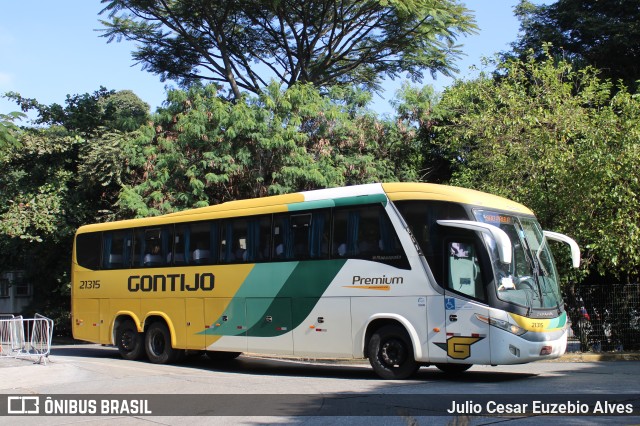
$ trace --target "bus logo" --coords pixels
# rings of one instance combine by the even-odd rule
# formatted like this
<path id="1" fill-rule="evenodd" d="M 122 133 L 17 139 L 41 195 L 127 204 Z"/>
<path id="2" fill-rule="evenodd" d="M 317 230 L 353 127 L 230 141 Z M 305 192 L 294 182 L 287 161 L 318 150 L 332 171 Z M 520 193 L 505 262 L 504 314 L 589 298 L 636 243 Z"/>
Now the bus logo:
<path id="1" fill-rule="evenodd" d="M 469 358 L 471 354 L 471 346 L 485 337 L 483 336 L 474 336 L 470 337 L 462 336 L 453 336 L 448 338 L 446 343 L 434 343 L 439 347 L 447 352 L 447 355 L 451 358 L 461 360 Z"/>

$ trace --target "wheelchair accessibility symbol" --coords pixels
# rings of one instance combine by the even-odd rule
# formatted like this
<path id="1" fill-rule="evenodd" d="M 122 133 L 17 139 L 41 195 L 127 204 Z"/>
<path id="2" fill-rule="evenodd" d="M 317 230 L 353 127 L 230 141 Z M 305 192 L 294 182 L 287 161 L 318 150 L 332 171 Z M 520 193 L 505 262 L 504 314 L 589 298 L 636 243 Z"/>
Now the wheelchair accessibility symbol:
<path id="1" fill-rule="evenodd" d="M 455 298 L 445 298 L 445 310 L 455 310 L 456 308 Z"/>

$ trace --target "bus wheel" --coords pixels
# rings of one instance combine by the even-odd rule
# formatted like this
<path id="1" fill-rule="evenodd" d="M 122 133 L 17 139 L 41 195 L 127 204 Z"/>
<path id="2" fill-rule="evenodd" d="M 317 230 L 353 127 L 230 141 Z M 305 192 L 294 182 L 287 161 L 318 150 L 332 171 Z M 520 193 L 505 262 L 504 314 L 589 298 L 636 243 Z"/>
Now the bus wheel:
<path id="1" fill-rule="evenodd" d="M 452 364 L 442 363 L 438 363 L 434 365 L 441 371 L 448 374 L 456 374 L 461 373 L 469 369 L 472 365 L 473 364 Z"/>
<path id="2" fill-rule="evenodd" d="M 141 359 L 144 354 L 144 341 L 143 334 L 138 332 L 137 328 L 132 320 L 124 320 L 118 327 L 116 331 L 116 343 L 121 357 L 128 360 L 136 360 Z"/>
<path id="3" fill-rule="evenodd" d="M 235 359 L 241 355 L 241 352 L 236 352 L 214 351 L 206 351 L 206 354 L 209 359 L 213 361 L 227 361 Z"/>
<path id="4" fill-rule="evenodd" d="M 170 333 L 166 325 L 161 322 L 155 322 L 151 324 L 146 332 L 145 339 L 145 347 L 148 358 L 152 363 L 161 364 L 165 364 L 174 362 L 179 358 L 180 352 L 171 346 L 171 338 Z"/>
<path id="5" fill-rule="evenodd" d="M 384 379 L 405 379 L 411 377 L 419 368 L 419 364 L 414 360 L 412 344 L 406 331 L 403 327 L 395 325 L 387 325 L 376 331 L 371 337 L 368 346 L 369 361 L 377 375 Z"/>

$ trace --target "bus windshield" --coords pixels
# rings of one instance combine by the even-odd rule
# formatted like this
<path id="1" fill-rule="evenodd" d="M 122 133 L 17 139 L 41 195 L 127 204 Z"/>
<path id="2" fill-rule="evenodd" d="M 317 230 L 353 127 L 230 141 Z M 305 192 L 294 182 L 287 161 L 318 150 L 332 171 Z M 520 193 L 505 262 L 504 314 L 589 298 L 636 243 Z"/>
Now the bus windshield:
<path id="1" fill-rule="evenodd" d="M 534 217 L 521 217 L 484 210 L 478 210 L 474 212 L 477 220 L 486 223 L 497 226 L 507 233 L 511 241 L 513 249 L 512 264 L 504 264 L 499 260 L 495 244 L 491 238 L 484 236 L 485 240 L 491 251 L 498 297 L 502 300 L 523 306 L 532 309 L 560 308 L 562 301 L 560 294 L 558 277 L 553 258 L 540 226 Z"/>

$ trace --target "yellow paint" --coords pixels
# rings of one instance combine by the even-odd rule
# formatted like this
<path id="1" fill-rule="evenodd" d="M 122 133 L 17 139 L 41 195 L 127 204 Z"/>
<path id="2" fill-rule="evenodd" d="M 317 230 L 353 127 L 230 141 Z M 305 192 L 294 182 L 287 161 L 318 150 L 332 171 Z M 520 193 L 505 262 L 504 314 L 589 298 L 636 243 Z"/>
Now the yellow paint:
<path id="1" fill-rule="evenodd" d="M 227 202 L 222 204 L 184 211 L 160 216 L 86 225 L 79 228 L 78 233 L 112 230 L 117 229 L 126 229 L 136 227 L 158 226 L 168 224 L 217 219 L 286 212 L 289 204 L 304 202 L 304 196 L 300 193 Z"/>
<path id="2" fill-rule="evenodd" d="M 553 323 L 558 323 L 558 318 L 548 319 L 534 319 L 521 316 L 511 313 L 509 313 L 518 326 L 528 331 L 539 332 L 546 332 L 560 330 L 564 327 L 552 327 Z"/>
<path id="3" fill-rule="evenodd" d="M 116 318 L 121 315 L 132 318 L 141 333 L 145 321 L 152 316 L 162 317 L 166 322 L 171 332 L 173 346 L 178 348 L 205 349 L 205 338 L 195 334 L 204 330 L 204 324 L 212 324 L 225 310 L 254 266 L 253 264 L 236 264 L 234 265 L 206 266 L 183 268 L 167 268 L 116 270 L 110 271 L 89 271 L 82 268 L 76 268 L 72 285 L 74 310 L 73 333 L 78 339 L 108 344 L 113 343 L 113 328 Z M 212 272 L 215 277 L 215 285 L 213 291 L 179 291 L 129 292 L 127 279 L 131 276 L 176 274 L 178 271 L 185 274 L 186 283 L 190 283 L 196 273 Z M 194 317 L 193 309 L 187 309 L 187 298 L 190 305 L 204 304 L 204 300 L 215 300 L 215 309 L 207 312 L 209 322 L 204 323 L 205 317 Z M 99 288 L 80 289 L 81 280 L 91 280 L 100 282 Z M 100 335 L 84 324 L 101 324 L 107 329 Z M 117 307 L 117 311 L 110 312 L 109 306 Z M 99 301 L 112 301 L 108 304 L 100 304 Z"/>
<path id="4" fill-rule="evenodd" d="M 488 208 L 509 211 L 523 214 L 534 215 L 530 209 L 519 203 L 494 195 L 478 191 L 465 188 L 442 185 L 422 183 L 384 183 L 382 186 L 390 200 L 394 201 L 409 200 L 430 200 L 455 202 Z"/>
<path id="5" fill-rule="evenodd" d="M 454 359 L 464 359 L 469 358 L 471 349 L 470 348 L 473 344 L 482 339 L 481 337 L 471 337 L 456 336 L 450 337 L 447 341 L 447 352 L 448 356 Z"/>

